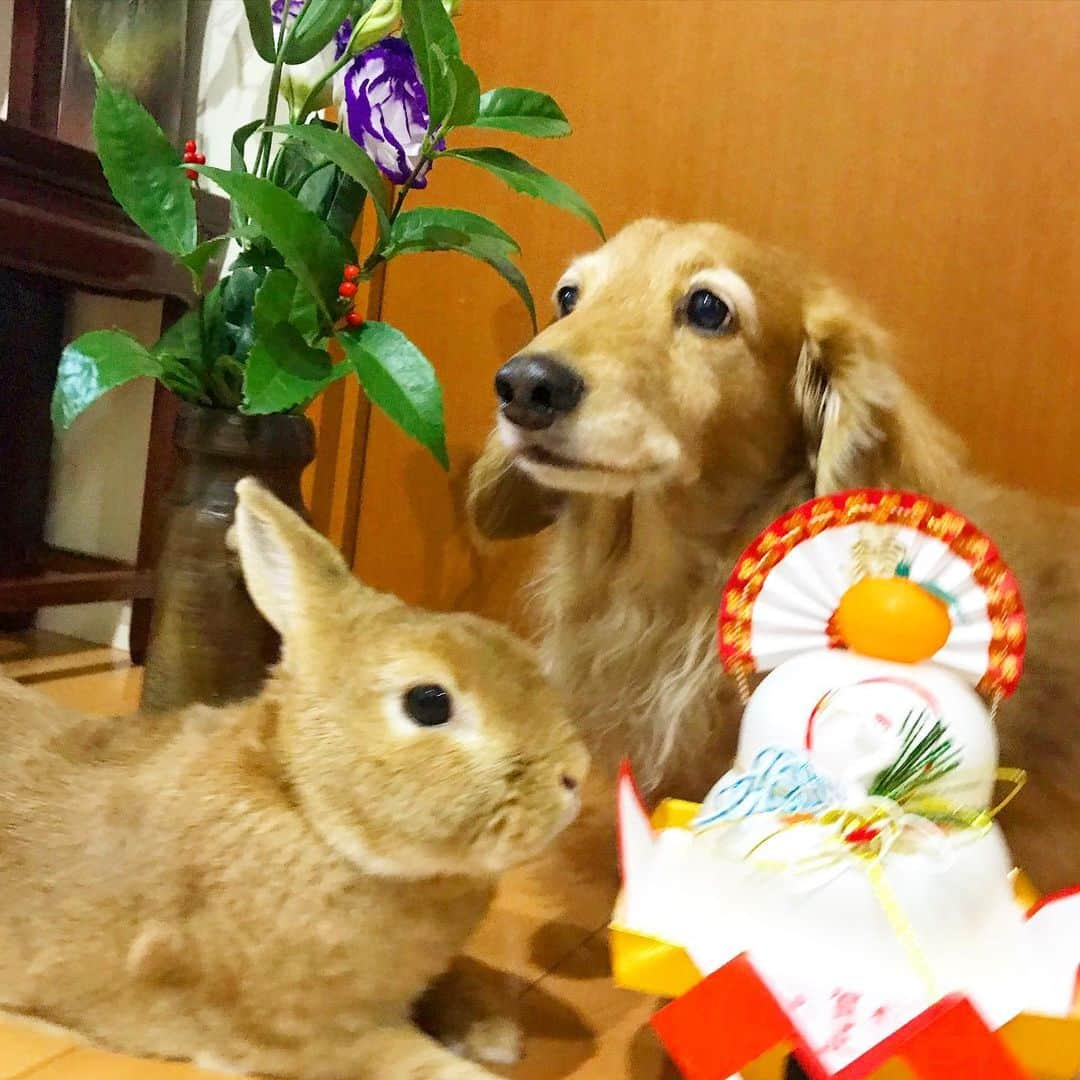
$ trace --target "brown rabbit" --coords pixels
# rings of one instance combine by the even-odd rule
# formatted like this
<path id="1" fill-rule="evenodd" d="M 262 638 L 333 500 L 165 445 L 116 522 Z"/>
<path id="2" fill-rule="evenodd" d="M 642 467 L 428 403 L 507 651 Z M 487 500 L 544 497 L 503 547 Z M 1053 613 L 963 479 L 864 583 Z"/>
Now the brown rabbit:
<path id="1" fill-rule="evenodd" d="M 0 1005 L 76 1029 L 110 1048 L 265 1074 L 333 1080 L 484 1077 L 488 1071 L 454 1056 L 410 1020 L 416 1000 L 443 975 L 488 908 L 499 872 L 538 853 L 574 817 L 588 757 L 529 648 L 501 627 L 476 617 L 419 612 L 354 580 L 336 550 L 251 480 L 240 482 L 236 540 L 247 585 L 257 605 L 284 638 L 283 659 L 256 700 L 218 709 L 198 706 L 167 718 L 89 719 L 57 707 L 33 691 L 0 678 Z M 424 1012 L 437 1036 L 459 1041 L 473 1057 L 501 1059 L 516 1030 L 480 1015 L 462 1020 L 462 988 L 445 983 L 428 994 Z"/>

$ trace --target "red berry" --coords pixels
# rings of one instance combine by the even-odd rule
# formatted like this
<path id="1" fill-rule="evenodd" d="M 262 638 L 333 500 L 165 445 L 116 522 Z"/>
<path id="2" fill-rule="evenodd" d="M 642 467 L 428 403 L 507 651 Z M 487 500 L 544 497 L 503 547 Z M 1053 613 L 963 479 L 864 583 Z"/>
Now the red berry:
<path id="1" fill-rule="evenodd" d="M 199 153 L 195 155 L 195 164 L 202 165 L 206 164 L 206 159 L 205 154 Z"/>
<path id="2" fill-rule="evenodd" d="M 343 278 L 347 281 L 352 281 L 358 278 L 361 272 L 360 267 L 354 264 L 350 264 L 345 266 L 343 273 Z"/>
<path id="3" fill-rule="evenodd" d="M 185 153 L 190 154 L 196 153 L 197 147 L 196 140 L 190 139 L 185 142 L 184 147 Z"/>
<path id="4" fill-rule="evenodd" d="M 199 174 L 194 170 L 189 169 L 185 171 L 186 175 L 189 180 L 196 181 L 198 180 Z"/>
<path id="5" fill-rule="evenodd" d="M 198 156 L 193 153 L 185 153 L 183 157 L 184 164 L 192 164 L 197 163 L 196 158 Z"/>
<path id="6" fill-rule="evenodd" d="M 358 312 L 354 310 L 349 312 L 345 317 L 345 320 L 348 326 L 355 328 L 363 325 L 365 321 L 364 317 Z"/>
<path id="7" fill-rule="evenodd" d="M 357 292 L 357 283 L 350 281 L 343 281 L 339 287 L 339 295 L 343 298 L 352 298 Z"/>

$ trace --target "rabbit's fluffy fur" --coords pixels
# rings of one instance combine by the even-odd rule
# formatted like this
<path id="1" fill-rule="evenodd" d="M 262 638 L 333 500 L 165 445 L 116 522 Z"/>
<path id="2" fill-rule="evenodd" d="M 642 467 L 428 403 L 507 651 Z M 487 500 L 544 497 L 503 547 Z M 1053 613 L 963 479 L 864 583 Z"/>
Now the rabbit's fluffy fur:
<path id="1" fill-rule="evenodd" d="M 995 486 L 966 467 L 961 446 L 895 373 L 886 336 L 859 305 L 796 258 L 717 225 L 643 220 L 628 226 L 597 251 L 575 260 L 560 283 L 579 289 L 576 307 L 539 334 L 523 353 L 556 358 L 579 375 L 585 390 L 575 408 L 538 431 L 519 426 L 504 415 L 470 479 L 470 510 L 479 532 L 492 540 L 523 536 L 552 526 L 543 569 L 535 587 L 543 620 L 543 644 L 555 679 L 572 697 L 595 746 L 633 755 L 636 772 L 653 793 L 700 797 L 733 757 L 740 708 L 734 688 L 721 672 L 714 648 L 719 591 L 743 547 L 777 515 L 817 493 L 879 484 L 924 491 L 966 512 L 997 541 L 1018 575 L 1030 617 L 1027 670 L 1019 692 L 1000 713 L 1001 760 L 1028 769 L 1031 783 L 1003 816 L 1017 858 L 1046 890 L 1080 880 L 1080 738 L 1076 714 L 1080 695 L 1080 513 Z M 702 333 L 687 323 L 687 297 L 702 287 L 725 300 L 734 318 L 720 333 Z"/>
<path id="2" fill-rule="evenodd" d="M 411 1012 L 420 994 L 443 974 L 487 910 L 499 872 L 538 853 L 575 815 L 587 758 L 560 702 L 543 679 L 530 649 L 502 628 L 474 616 L 425 614 L 353 580 L 335 549 L 252 481 L 241 481 L 236 536 L 245 577 L 256 604 L 284 636 L 283 658 L 259 698 L 226 708 L 195 707 L 168 718 L 90 719 L 61 709 L 31 690 L 0 679 L 0 1006 L 73 1028 L 106 1046 L 134 1053 L 200 1060 L 236 1071 L 319 1079 L 487 1077 L 487 1070 L 455 1056 L 412 1024 Z M 504 1055 L 513 1035 L 479 1014 L 472 1026 L 458 1014 L 463 988 L 446 983 L 433 989 L 423 1011 L 437 1035 L 460 1042 L 477 1057 Z M 453 696 L 454 716 L 446 726 L 420 728 L 404 712 L 403 694 L 420 684 L 442 684 Z"/>

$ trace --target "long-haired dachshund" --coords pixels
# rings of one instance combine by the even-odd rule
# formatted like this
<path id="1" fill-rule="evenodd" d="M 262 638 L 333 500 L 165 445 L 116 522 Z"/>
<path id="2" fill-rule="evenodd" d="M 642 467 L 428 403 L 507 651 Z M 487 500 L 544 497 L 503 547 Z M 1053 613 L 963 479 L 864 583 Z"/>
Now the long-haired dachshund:
<path id="1" fill-rule="evenodd" d="M 573 262 L 555 290 L 558 319 L 497 373 L 498 424 L 470 478 L 470 517 L 484 537 L 507 540 L 550 528 L 550 542 L 535 586 L 543 615 L 543 645 L 556 680 L 570 693 L 593 744 L 613 757 L 629 753 L 642 780 L 654 792 L 700 797 L 732 759 L 740 711 L 735 689 L 719 667 L 714 639 L 719 590 L 742 548 L 775 516 L 815 494 L 876 484 L 918 490 L 958 507 L 997 540 L 1020 579 L 1030 619 L 1027 670 L 1021 689 L 1000 714 L 1001 761 L 1028 769 L 1031 783 L 1003 819 L 1016 855 L 1044 890 L 1080 879 L 1080 564 L 1077 554 L 1080 512 L 1000 488 L 967 468 L 961 445 L 915 396 L 890 366 L 888 337 L 854 301 L 799 260 L 717 225 L 642 220 L 627 227 L 600 249 Z"/>

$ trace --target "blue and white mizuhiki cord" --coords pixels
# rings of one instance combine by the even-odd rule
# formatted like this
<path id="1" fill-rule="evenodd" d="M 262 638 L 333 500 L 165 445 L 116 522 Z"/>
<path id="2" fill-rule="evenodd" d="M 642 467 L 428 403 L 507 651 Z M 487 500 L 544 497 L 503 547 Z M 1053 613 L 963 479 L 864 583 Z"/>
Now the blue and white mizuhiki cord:
<path id="1" fill-rule="evenodd" d="M 749 771 L 741 773 L 729 772 L 710 790 L 690 827 L 700 831 L 720 822 L 738 820 L 762 813 L 811 813 L 836 801 L 836 795 L 828 781 L 818 774 L 805 756 L 786 748 L 769 747 L 757 752 Z"/>

